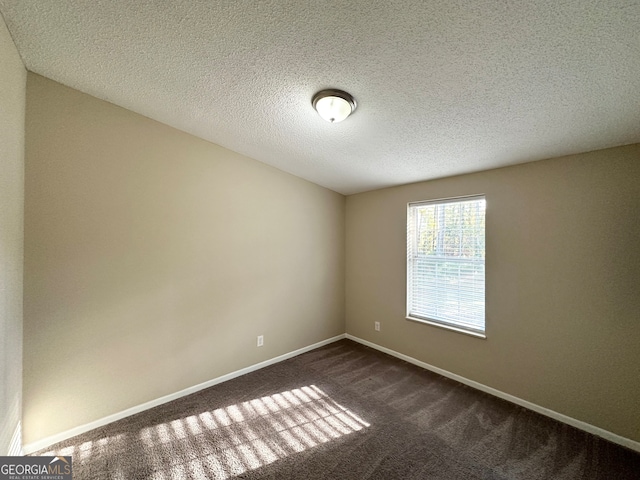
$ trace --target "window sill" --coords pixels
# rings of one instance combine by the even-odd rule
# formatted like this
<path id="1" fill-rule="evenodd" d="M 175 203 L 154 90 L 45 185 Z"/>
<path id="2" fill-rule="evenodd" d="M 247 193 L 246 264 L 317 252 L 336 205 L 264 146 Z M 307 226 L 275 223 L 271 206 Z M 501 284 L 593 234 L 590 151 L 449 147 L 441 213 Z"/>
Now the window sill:
<path id="1" fill-rule="evenodd" d="M 446 324 L 415 317 L 406 316 L 406 319 L 412 321 L 425 324 L 436 327 L 464 334 L 478 338 L 486 339 L 486 335 L 483 333 L 472 331 Z"/>

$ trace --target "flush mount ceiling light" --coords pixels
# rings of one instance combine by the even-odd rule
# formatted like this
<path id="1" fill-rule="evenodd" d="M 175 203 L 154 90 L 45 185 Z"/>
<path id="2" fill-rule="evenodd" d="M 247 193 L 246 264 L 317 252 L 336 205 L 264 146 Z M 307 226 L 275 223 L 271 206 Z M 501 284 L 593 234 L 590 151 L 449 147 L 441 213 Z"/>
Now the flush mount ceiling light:
<path id="1" fill-rule="evenodd" d="M 317 92 L 312 99 L 312 104 L 314 108 L 323 119 L 332 123 L 337 123 L 347 118 L 356 108 L 356 100 L 348 93 L 340 90 L 332 89 L 328 89 Z"/>

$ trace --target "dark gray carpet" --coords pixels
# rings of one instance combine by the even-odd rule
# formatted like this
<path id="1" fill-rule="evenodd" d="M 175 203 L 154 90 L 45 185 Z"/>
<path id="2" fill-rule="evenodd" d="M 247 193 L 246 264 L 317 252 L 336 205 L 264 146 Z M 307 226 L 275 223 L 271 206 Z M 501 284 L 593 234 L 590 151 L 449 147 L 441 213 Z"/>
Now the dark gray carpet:
<path id="1" fill-rule="evenodd" d="M 39 454 L 73 455 L 74 479 L 263 479 L 611 479 L 640 479 L 640 454 L 621 447 L 346 339 L 128 418 L 55 445 Z"/>

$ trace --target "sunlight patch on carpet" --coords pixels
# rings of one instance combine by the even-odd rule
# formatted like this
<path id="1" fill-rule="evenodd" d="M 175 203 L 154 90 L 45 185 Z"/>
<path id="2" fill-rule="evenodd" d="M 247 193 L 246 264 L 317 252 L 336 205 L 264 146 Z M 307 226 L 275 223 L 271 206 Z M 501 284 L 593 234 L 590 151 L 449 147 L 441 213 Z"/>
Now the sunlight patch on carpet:
<path id="1" fill-rule="evenodd" d="M 123 434 L 71 446 L 49 454 L 70 455 L 79 462 L 87 461 L 97 451 L 107 449 L 116 454 L 120 451 L 124 452 L 131 448 L 133 443 L 145 445 L 140 467 L 153 472 L 148 478 L 156 480 L 168 480 L 190 478 L 212 478 L 224 480 L 264 466 L 366 428 L 371 425 L 337 402 L 315 385 L 311 385 L 176 419 L 141 429 L 138 434 Z M 116 476 L 126 477 L 125 473 L 116 468 Z"/>

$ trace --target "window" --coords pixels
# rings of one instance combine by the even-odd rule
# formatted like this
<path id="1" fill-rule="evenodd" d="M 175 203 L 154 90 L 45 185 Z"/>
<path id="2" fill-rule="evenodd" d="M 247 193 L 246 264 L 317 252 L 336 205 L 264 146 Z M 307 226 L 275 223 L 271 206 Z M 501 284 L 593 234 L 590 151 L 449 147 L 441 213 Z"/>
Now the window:
<path id="1" fill-rule="evenodd" d="M 432 324 L 482 337 L 485 331 L 485 218 L 486 202 L 484 196 L 409 203 L 407 215 L 407 318 Z"/>

